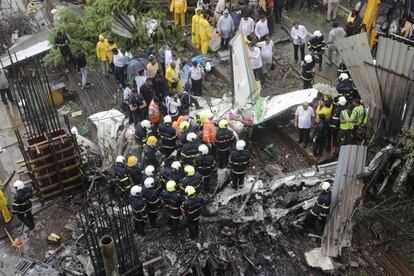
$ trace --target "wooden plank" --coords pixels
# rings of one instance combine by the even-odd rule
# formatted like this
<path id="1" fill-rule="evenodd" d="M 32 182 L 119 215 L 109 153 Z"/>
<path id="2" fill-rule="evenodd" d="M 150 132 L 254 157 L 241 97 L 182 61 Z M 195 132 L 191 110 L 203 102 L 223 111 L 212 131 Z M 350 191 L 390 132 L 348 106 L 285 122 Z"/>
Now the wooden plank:
<path id="1" fill-rule="evenodd" d="M 13 170 L 12 172 L 2 184 L 1 187 L 1 191 L 5 191 L 4 190 L 14 176 L 16 172 Z"/>
<path id="2" fill-rule="evenodd" d="M 59 186 L 59 183 L 54 183 L 54 184 L 39 188 L 42 193 L 43 194 L 47 194 L 47 191 L 53 190 L 55 188 Z M 81 178 L 81 174 L 77 174 L 79 175 L 73 176 L 62 181 L 62 184 L 66 184 L 79 179 Z M 61 191 L 60 189 L 59 191 Z"/>
<path id="3" fill-rule="evenodd" d="M 41 176 L 35 176 L 36 180 L 40 181 L 53 176 L 57 174 L 58 172 L 58 171 L 53 171 L 52 173 L 48 173 Z M 60 172 L 65 172 L 75 168 L 79 167 L 80 163 L 81 162 L 76 162 L 75 164 L 65 167 L 59 171 Z"/>
<path id="4" fill-rule="evenodd" d="M 45 155 L 34 159 L 30 159 L 29 162 L 29 163 L 33 164 L 34 163 L 50 157 L 51 157 L 53 153 L 50 153 Z M 70 146 L 56 151 L 55 154 L 60 154 L 64 152 L 68 151 L 72 149 L 74 149 L 74 145 L 73 144 L 71 145 Z"/>
<path id="5" fill-rule="evenodd" d="M 62 194 L 62 190 L 60 189 L 53 192 L 43 194 L 43 197 L 46 199 L 54 197 L 57 195 L 58 195 Z M 64 187 L 63 192 L 64 193 L 66 193 L 70 191 L 80 187 L 81 185 L 81 183 L 76 183 L 76 184 L 69 186 Z"/>
<path id="6" fill-rule="evenodd" d="M 51 163 L 37 167 L 35 166 L 33 169 L 34 172 L 40 171 L 56 165 L 55 163 L 51 162 Z M 56 163 L 58 164 L 66 162 L 77 158 L 76 154 L 71 156 L 67 157 L 63 159 L 57 161 Z"/>

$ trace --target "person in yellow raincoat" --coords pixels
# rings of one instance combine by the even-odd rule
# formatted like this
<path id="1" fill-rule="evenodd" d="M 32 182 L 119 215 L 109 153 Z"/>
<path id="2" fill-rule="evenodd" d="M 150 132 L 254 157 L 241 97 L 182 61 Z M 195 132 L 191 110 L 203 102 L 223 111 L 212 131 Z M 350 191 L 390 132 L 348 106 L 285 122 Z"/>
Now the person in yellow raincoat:
<path id="1" fill-rule="evenodd" d="M 7 199 L 4 195 L 4 194 L 0 189 L 0 210 L 2 214 L 4 221 L 7 223 L 11 221 L 12 217 L 8 209 L 7 203 Z"/>
<path id="2" fill-rule="evenodd" d="M 106 75 L 107 75 L 109 70 L 108 61 L 107 48 L 108 50 L 108 43 L 107 39 L 105 39 L 103 35 L 100 34 L 99 36 L 99 40 L 96 47 L 96 53 L 98 60 L 101 72 L 102 73 Z"/>
<path id="3" fill-rule="evenodd" d="M 196 8 L 195 11 L 195 15 L 193 15 L 192 20 L 192 43 L 195 48 L 196 49 L 200 49 L 200 39 L 199 26 L 198 26 L 200 18 L 201 18 L 201 12 L 200 10 Z"/>
<path id="4" fill-rule="evenodd" d="M 211 37 L 211 27 L 207 19 L 209 17 L 208 16 L 205 12 L 200 18 L 198 26 L 199 26 L 200 39 L 201 45 L 201 52 L 203 55 L 207 54 L 209 41 Z"/>
<path id="5" fill-rule="evenodd" d="M 175 62 L 171 62 L 169 66 L 167 67 L 166 71 L 165 78 L 167 81 L 168 86 L 171 92 L 173 89 L 177 89 L 178 93 L 182 91 L 182 86 L 175 68 L 176 67 Z"/>
<path id="6" fill-rule="evenodd" d="M 187 0 L 171 0 L 170 11 L 174 13 L 174 22 L 175 26 L 178 26 L 180 19 L 181 21 L 181 25 L 184 29 L 185 27 L 185 14 L 187 10 Z"/>

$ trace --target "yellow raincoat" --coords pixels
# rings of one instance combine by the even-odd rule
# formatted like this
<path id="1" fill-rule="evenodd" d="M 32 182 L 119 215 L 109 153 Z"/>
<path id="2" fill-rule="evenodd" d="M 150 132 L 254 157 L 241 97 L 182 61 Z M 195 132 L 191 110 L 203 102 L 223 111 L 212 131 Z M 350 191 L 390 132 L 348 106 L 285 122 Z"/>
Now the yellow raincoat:
<path id="1" fill-rule="evenodd" d="M 199 29 L 201 45 L 201 52 L 203 55 L 207 54 L 208 50 L 208 45 L 211 35 L 211 27 L 208 21 L 203 17 L 201 17 L 199 21 Z"/>
<path id="2" fill-rule="evenodd" d="M 178 26 L 180 19 L 181 21 L 181 26 L 184 27 L 185 25 L 185 15 L 187 8 L 187 0 L 172 0 L 171 2 L 170 11 L 174 13 L 174 23 L 177 27 Z"/>
<path id="3" fill-rule="evenodd" d="M 177 82 L 178 82 L 177 88 L 179 93 L 180 91 L 181 93 L 182 87 L 180 80 L 179 82 L 179 77 L 175 69 L 174 69 L 170 66 L 168 66 L 166 70 L 165 79 L 167 80 L 168 86 L 171 90 L 172 84 L 172 83 Z"/>
<path id="4" fill-rule="evenodd" d="M 201 12 L 197 9 L 195 9 L 195 15 L 193 15 L 192 20 L 192 42 L 193 46 L 197 49 L 200 49 L 200 39 L 199 26 L 198 26 L 200 18 L 201 18 Z"/>
<path id="5" fill-rule="evenodd" d="M 107 39 L 105 39 L 103 35 L 99 35 L 99 40 L 96 47 L 96 54 L 99 61 L 107 61 L 108 59 L 107 50 L 108 52 L 108 43 Z"/>
<path id="6" fill-rule="evenodd" d="M 7 200 L 2 191 L 0 189 L 0 210 L 2 214 L 3 218 L 7 224 L 11 220 L 12 218 L 12 217 L 8 209 L 7 202 Z"/>

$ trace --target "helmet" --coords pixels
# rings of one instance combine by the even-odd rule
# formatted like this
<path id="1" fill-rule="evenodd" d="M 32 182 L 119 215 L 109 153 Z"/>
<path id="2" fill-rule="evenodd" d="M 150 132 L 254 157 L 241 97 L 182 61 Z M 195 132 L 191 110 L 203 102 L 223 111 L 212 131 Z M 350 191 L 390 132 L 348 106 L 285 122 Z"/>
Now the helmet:
<path id="1" fill-rule="evenodd" d="M 20 180 L 16 180 L 13 185 L 16 190 L 20 190 L 24 188 L 24 182 Z"/>
<path id="2" fill-rule="evenodd" d="M 150 188 L 154 187 L 154 183 L 155 181 L 153 177 L 149 177 L 145 179 L 144 184 L 145 188 Z"/>
<path id="3" fill-rule="evenodd" d="M 339 80 L 343 81 L 349 78 L 348 74 L 346 73 L 341 73 L 339 77 Z"/>
<path id="4" fill-rule="evenodd" d="M 189 125 L 189 122 L 187 121 L 183 121 L 179 124 L 179 128 L 182 130 L 184 130 L 188 129 Z"/>
<path id="5" fill-rule="evenodd" d="M 208 145 L 203 144 L 198 147 L 198 151 L 202 154 L 208 154 L 209 150 L 207 146 Z"/>
<path id="6" fill-rule="evenodd" d="M 319 30 L 315 30 L 317 31 L 314 31 L 313 35 L 318 38 L 322 36 L 322 34 Z"/>
<path id="7" fill-rule="evenodd" d="M 219 121 L 219 128 L 226 128 L 228 124 L 228 121 L 225 119 L 223 119 Z"/>
<path id="8" fill-rule="evenodd" d="M 237 141 L 236 145 L 236 149 L 239 150 L 244 150 L 244 149 L 246 145 L 245 141 L 244 140 L 241 140 Z"/>
<path id="9" fill-rule="evenodd" d="M 328 191 L 329 190 L 331 186 L 329 182 L 322 182 L 321 185 L 321 189 L 325 191 Z"/>
<path id="10" fill-rule="evenodd" d="M 191 196 L 195 194 L 196 191 L 194 187 L 192 186 L 188 186 L 185 188 L 185 192 L 187 196 Z"/>
<path id="11" fill-rule="evenodd" d="M 214 119 L 214 113 L 210 113 L 207 117 L 210 121 Z"/>
<path id="12" fill-rule="evenodd" d="M 151 124 L 149 120 L 144 120 L 141 122 L 141 126 L 146 129 L 147 129 L 151 128 Z"/>
<path id="13" fill-rule="evenodd" d="M 178 161 L 174 161 L 173 163 L 172 161 L 171 168 L 172 168 L 178 171 L 181 167 L 181 163 Z"/>
<path id="14" fill-rule="evenodd" d="M 167 182 L 166 185 L 166 189 L 168 192 L 172 192 L 175 191 L 176 182 L 173 180 L 171 180 Z"/>
<path id="15" fill-rule="evenodd" d="M 146 144 L 149 146 L 155 146 L 157 142 L 157 138 L 155 136 L 152 136 L 148 137 Z"/>
<path id="16" fill-rule="evenodd" d="M 305 62 L 307 63 L 311 63 L 313 60 L 312 56 L 309 54 L 307 54 L 304 58 Z"/>
<path id="17" fill-rule="evenodd" d="M 105 38 L 104 37 L 101 33 L 99 36 L 99 41 L 103 42 Z"/>
<path id="18" fill-rule="evenodd" d="M 138 158 L 135 156 L 131 156 L 128 158 L 128 162 L 127 162 L 129 167 L 131 167 L 135 166 L 138 162 Z"/>
<path id="19" fill-rule="evenodd" d="M 197 138 L 197 134 L 193 133 L 195 132 L 191 132 L 187 134 L 186 138 L 188 142 L 192 142 L 196 140 Z"/>
<path id="20" fill-rule="evenodd" d="M 194 176 L 195 174 L 195 170 L 193 166 L 189 165 L 188 165 L 186 166 L 185 166 L 184 170 L 187 176 Z"/>
<path id="21" fill-rule="evenodd" d="M 149 165 L 145 168 L 144 173 L 148 176 L 152 176 L 154 174 L 155 168 L 154 166 L 150 165 Z"/>
<path id="22" fill-rule="evenodd" d="M 164 117 L 164 123 L 172 123 L 172 119 L 171 116 L 168 115 Z"/>
<path id="23" fill-rule="evenodd" d="M 136 196 L 142 192 L 142 187 L 137 185 L 134 185 L 132 188 L 131 186 L 130 193 L 132 196 Z"/>
<path id="24" fill-rule="evenodd" d="M 125 163 L 125 157 L 123 156 L 117 156 L 115 162 L 118 163 Z"/>
<path id="25" fill-rule="evenodd" d="M 345 106 L 347 101 L 346 102 L 346 98 L 342 96 L 338 98 L 338 104 L 342 106 Z"/>

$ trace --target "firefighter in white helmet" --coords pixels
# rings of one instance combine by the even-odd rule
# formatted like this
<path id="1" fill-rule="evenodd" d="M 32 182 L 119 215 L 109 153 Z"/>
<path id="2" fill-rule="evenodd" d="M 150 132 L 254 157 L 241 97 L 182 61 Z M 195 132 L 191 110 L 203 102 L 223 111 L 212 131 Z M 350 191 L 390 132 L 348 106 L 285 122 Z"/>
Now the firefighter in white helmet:
<path id="1" fill-rule="evenodd" d="M 25 187 L 24 183 L 20 180 L 16 180 L 13 185 L 16 191 L 12 205 L 12 211 L 16 214 L 18 218 L 28 229 L 30 231 L 34 230 L 35 224 L 32 212 L 32 204 L 31 199 L 33 195 L 33 189 L 29 187 Z"/>
<path id="2" fill-rule="evenodd" d="M 229 159 L 229 163 L 231 170 L 232 183 L 234 190 L 242 187 L 244 183 L 244 179 L 246 171 L 249 166 L 250 162 L 250 153 L 246 148 L 246 144 L 244 140 L 239 140 L 236 144 L 236 149 L 231 154 Z"/>
<path id="3" fill-rule="evenodd" d="M 301 69 L 302 67 L 301 77 L 303 81 L 303 89 L 307 89 L 312 88 L 315 72 L 315 62 L 311 55 L 307 54 L 304 58 L 304 61 L 301 62 Z"/>
<path id="4" fill-rule="evenodd" d="M 326 181 L 321 183 L 320 187 L 322 191 L 318 197 L 314 205 L 310 210 L 305 219 L 304 223 L 307 228 L 312 231 L 312 230 L 316 231 L 316 234 L 321 235 L 324 229 L 330 209 L 331 197 L 332 193 L 331 192 L 331 184 Z"/>
<path id="5" fill-rule="evenodd" d="M 309 52 L 313 54 L 312 55 L 317 57 L 317 62 L 319 66 L 319 71 L 322 71 L 322 57 L 325 50 L 326 43 L 325 42 L 323 34 L 318 30 L 316 30 L 313 34 L 312 38 L 309 40 L 307 44 Z"/>
<path id="6" fill-rule="evenodd" d="M 152 227 L 156 227 L 156 221 L 159 210 L 161 206 L 161 200 L 156 188 L 155 179 L 152 177 L 147 177 L 144 182 L 144 188 L 142 192 L 142 195 L 145 200 L 147 204 L 149 221 Z"/>
<path id="7" fill-rule="evenodd" d="M 216 167 L 216 163 L 213 156 L 209 154 L 209 149 L 207 145 L 203 144 L 198 147 L 198 150 L 200 154 L 195 158 L 194 163 L 196 170 L 201 174 L 203 178 L 201 188 L 204 192 L 209 193 L 210 191 L 211 182 L 210 180 L 213 175 L 213 179 L 215 179 L 216 171 L 217 171 Z"/>
<path id="8" fill-rule="evenodd" d="M 138 234 L 142 236 L 146 235 L 145 234 L 144 227 L 145 229 L 145 224 L 148 223 L 148 219 L 146 202 L 142 196 L 142 187 L 137 185 L 135 185 L 131 188 L 129 198 L 129 202 L 132 208 L 134 219 L 135 225 L 135 229 Z"/>

